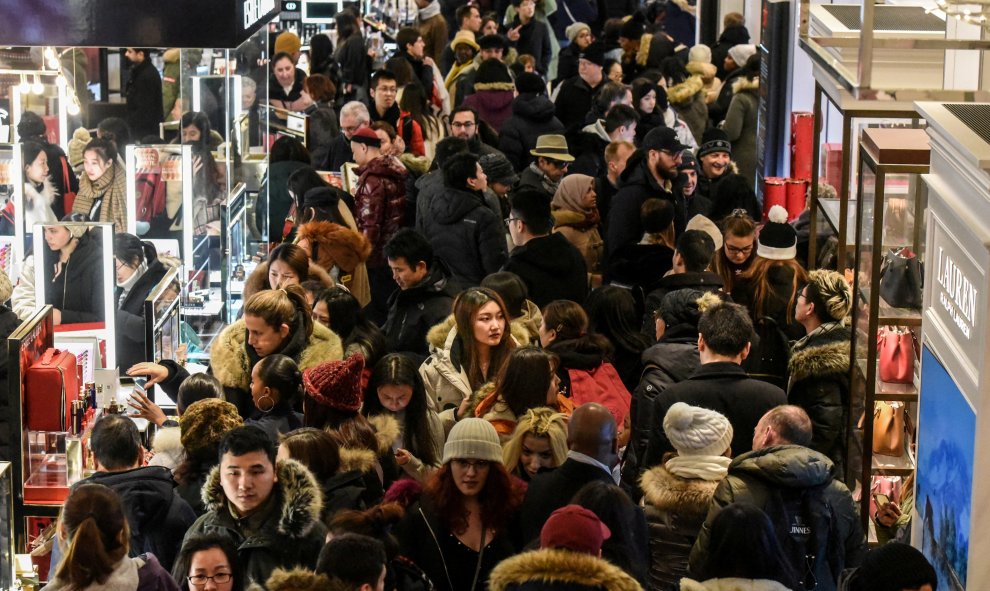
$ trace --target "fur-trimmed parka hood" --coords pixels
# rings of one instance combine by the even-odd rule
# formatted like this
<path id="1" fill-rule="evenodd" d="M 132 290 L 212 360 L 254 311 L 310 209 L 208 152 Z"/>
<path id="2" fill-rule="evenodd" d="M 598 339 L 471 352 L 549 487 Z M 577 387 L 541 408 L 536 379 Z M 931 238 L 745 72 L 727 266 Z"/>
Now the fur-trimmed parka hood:
<path id="1" fill-rule="evenodd" d="M 358 447 L 346 446 L 340 448 L 340 465 L 337 473 L 356 471 L 366 474 L 376 469 L 378 465 L 378 458 L 390 452 L 392 444 L 400 433 L 400 425 L 394 417 L 387 415 L 382 414 L 369 417 L 368 421 L 375 430 L 377 449 L 373 450 Z"/>
<path id="2" fill-rule="evenodd" d="M 791 381 L 795 382 L 811 377 L 821 377 L 839 374 L 844 375 L 848 373 L 851 353 L 850 330 L 843 326 L 839 326 L 820 339 L 810 339 L 804 347 L 800 349 L 795 348 L 788 363 L 788 368 Z"/>
<path id="3" fill-rule="evenodd" d="M 420 177 L 428 172 L 431 164 L 431 159 L 425 156 L 417 156 L 409 152 L 405 152 L 399 156 L 400 162 L 416 177 Z"/>
<path id="4" fill-rule="evenodd" d="M 681 580 L 681 591 L 788 591 L 788 587 L 776 581 L 763 579 L 751 579 L 731 578 L 711 579 L 701 582 L 686 577 Z"/>
<path id="5" fill-rule="evenodd" d="M 702 518 L 707 514 L 714 492 L 720 481 L 711 481 L 682 478 L 672 474 L 661 464 L 643 472 L 640 483 L 645 502 L 662 511 L 669 511 Z"/>
<path id="6" fill-rule="evenodd" d="M 750 92 L 755 94 L 759 92 L 760 83 L 759 82 L 759 76 L 751 78 L 740 77 L 732 83 L 732 89 L 734 94 L 738 94 L 742 92 Z"/>
<path id="7" fill-rule="evenodd" d="M 441 350 L 445 349 L 448 338 L 452 331 L 456 331 L 456 322 L 452 313 L 446 319 L 435 325 L 428 332 L 427 337 L 427 341 L 431 349 Z M 518 322 L 510 322 L 510 334 L 518 345 L 526 344 L 530 342 L 529 330 L 525 326 Z M 538 321 L 542 321 L 542 316 L 540 316 Z"/>
<path id="8" fill-rule="evenodd" d="M 717 69 L 716 66 L 710 63 L 693 61 L 689 61 L 686 65 L 686 69 L 689 74 L 700 76 L 707 85 L 714 80 L 717 73 Z"/>
<path id="9" fill-rule="evenodd" d="M 519 585 L 529 582 L 557 583 L 611 591 L 642 591 L 641 585 L 627 573 L 603 559 L 590 555 L 559 549 L 541 549 L 516 555 L 501 562 L 489 575 L 489 591 L 503 591 L 511 585 Z"/>
<path id="10" fill-rule="evenodd" d="M 370 255 L 372 250 L 371 244 L 363 235 L 344 226 L 328 221 L 314 221 L 300 225 L 297 235 L 297 243 L 303 240 L 309 241 L 310 256 L 318 264 L 310 266 L 310 273 L 324 271 L 336 266 L 346 273 L 352 272 L 358 264 L 366 261 Z M 322 276 L 317 279 L 323 280 Z"/>
<path id="11" fill-rule="evenodd" d="M 278 568 L 273 571 L 266 584 L 267 591 L 348 591 L 350 588 L 337 579 L 299 567 L 289 570 L 285 570 Z"/>
<path id="12" fill-rule="evenodd" d="M 387 414 L 379 414 L 368 417 L 368 421 L 375 430 L 376 439 L 378 444 L 378 455 L 384 455 L 391 451 L 391 447 L 394 442 L 401 434 L 401 427 L 398 421 L 394 416 Z"/>
<path id="13" fill-rule="evenodd" d="M 245 390 L 249 389 L 251 368 L 246 349 L 246 330 L 244 319 L 236 321 L 221 332 L 211 347 L 210 364 L 213 374 L 223 386 Z M 314 322 L 312 334 L 307 345 L 296 361 L 301 371 L 331 360 L 339 360 L 343 358 L 343 348 L 339 336 L 321 324 Z"/>
<path id="14" fill-rule="evenodd" d="M 242 296 L 244 302 L 257 293 L 271 288 L 268 277 L 268 272 L 269 264 L 267 260 L 258 265 L 246 279 L 244 284 Z M 309 261 L 309 269 L 310 279 L 315 279 L 319 281 L 326 287 L 330 287 L 334 285 L 333 279 L 324 268 L 312 261 Z"/>
<path id="15" fill-rule="evenodd" d="M 690 102 L 697 94 L 704 91 L 704 82 L 701 76 L 697 75 L 692 75 L 682 82 L 669 88 L 668 91 L 668 99 L 671 105 L 680 105 Z"/>
<path id="16" fill-rule="evenodd" d="M 313 474 L 296 460 L 278 460 L 276 467 L 277 482 L 272 494 L 279 494 L 279 516 L 276 527 L 278 534 L 295 538 L 304 538 L 320 520 L 323 503 L 323 493 Z M 228 502 L 224 494 L 220 479 L 220 466 L 215 466 L 208 475 L 201 492 L 201 497 L 207 510 L 215 512 L 228 511 Z"/>
<path id="17" fill-rule="evenodd" d="M 665 58 L 673 56 L 676 49 L 674 43 L 667 39 L 661 35 L 657 36 L 650 33 L 646 33 L 640 37 L 640 45 L 636 55 L 636 62 L 639 66 L 652 69 L 658 69 Z"/>

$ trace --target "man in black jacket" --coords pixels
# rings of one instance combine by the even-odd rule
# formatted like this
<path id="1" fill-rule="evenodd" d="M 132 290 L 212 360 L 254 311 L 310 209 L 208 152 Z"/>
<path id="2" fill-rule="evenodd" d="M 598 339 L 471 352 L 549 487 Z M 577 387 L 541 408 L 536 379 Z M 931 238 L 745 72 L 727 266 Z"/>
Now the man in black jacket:
<path id="1" fill-rule="evenodd" d="M 604 83 L 603 67 L 605 59 L 605 51 L 602 42 L 596 41 L 587 46 L 580 55 L 578 63 L 579 71 L 578 76 L 566 80 L 560 85 L 555 98 L 556 112 L 557 117 L 565 128 L 565 133 L 569 138 L 573 138 L 583 125 L 588 114 L 591 110 L 594 98 L 598 91 Z"/>
<path id="2" fill-rule="evenodd" d="M 647 289 L 648 294 L 645 301 L 645 313 L 643 321 L 643 334 L 652 335 L 655 329 L 655 313 L 666 295 L 676 290 L 691 289 L 713 292 L 720 292 L 724 286 L 720 276 L 710 270 L 716 247 L 712 237 L 702 230 L 687 230 L 677 239 L 672 271 Z"/>
<path id="3" fill-rule="evenodd" d="M 159 466 L 144 466 L 144 451 L 136 425 L 130 418 L 118 415 L 108 415 L 98 420 L 92 431 L 90 444 L 96 460 L 97 472 L 78 484 L 102 484 L 114 490 L 121 498 L 130 532 L 129 555 L 134 556 L 149 552 L 154 554 L 165 569 L 171 570 L 186 531 L 197 520 L 194 511 L 175 489 L 176 484 L 169 469 Z M 57 555 L 61 553 L 56 543 L 52 563 L 53 567 L 58 564 Z"/>
<path id="4" fill-rule="evenodd" d="M 625 245 L 638 243 L 642 239 L 641 208 L 646 200 L 652 198 L 666 199 L 675 204 L 674 226 L 678 235 L 683 230 L 686 223 L 683 203 L 678 202 L 673 195 L 673 183 L 678 177 L 678 167 L 681 161 L 680 153 L 686 148 L 678 139 L 674 130 L 667 127 L 659 127 L 650 131 L 644 139 L 640 149 L 629 158 L 626 169 L 621 178 L 622 182 L 610 205 L 605 242 L 606 252 L 609 257 Z"/>
<path id="5" fill-rule="evenodd" d="M 779 387 L 748 377 L 741 364 L 748 355 L 753 327 L 748 313 L 741 305 L 723 302 L 709 307 L 702 315 L 698 325 L 699 334 L 698 347 L 701 365 L 688 379 L 670 387 L 656 398 L 653 410 L 654 424 L 651 430 L 649 442 L 641 464 L 644 470 L 659 464 L 666 452 L 675 451 L 664 433 L 662 422 L 669 408 L 677 401 L 719 412 L 728 418 L 733 427 L 734 434 L 731 449 L 734 456 L 750 451 L 752 446 L 751 435 L 760 419 L 765 413 L 776 406 L 786 404 L 786 395 Z"/>
<path id="6" fill-rule="evenodd" d="M 339 119 L 340 134 L 334 138 L 330 145 L 326 161 L 321 170 L 328 170 L 336 172 L 340 172 L 344 164 L 353 161 L 353 155 L 350 145 L 351 138 L 358 129 L 369 124 L 370 120 L 370 114 L 366 105 L 359 101 L 352 101 L 343 105 L 340 110 Z"/>
<path id="7" fill-rule="evenodd" d="M 568 425 L 567 441 L 569 450 L 565 462 L 555 470 L 537 475 L 531 480 L 521 509 L 521 519 L 523 539 L 526 544 L 539 536 L 542 526 L 553 511 L 570 503 L 576 492 L 590 482 L 599 481 L 614 485 L 616 481 L 615 471 L 618 464 L 618 451 L 617 428 L 614 417 L 604 406 L 596 403 L 587 403 L 574 410 Z"/>
<path id="8" fill-rule="evenodd" d="M 510 216 L 507 221 L 510 235 L 515 246 L 502 270 L 514 273 L 526 284 L 530 300 L 541 308 L 552 301 L 560 299 L 583 303 L 588 291 L 588 271 L 584 258 L 578 249 L 574 246 L 560 233 L 551 233 L 553 222 L 550 210 L 550 202 L 543 193 L 525 187 L 512 195 Z"/>
<path id="9" fill-rule="evenodd" d="M 604 117 L 584 127 L 577 137 L 574 153 L 578 156 L 568 169 L 571 174 L 583 174 L 594 177 L 598 177 L 607 173 L 607 163 L 605 157 L 605 151 L 609 144 L 614 141 L 634 142 L 636 133 L 636 127 L 639 117 L 637 113 L 632 107 L 622 104 L 617 104 L 610 108 Z"/>
<path id="10" fill-rule="evenodd" d="M 390 297 L 388 316 L 383 328 L 391 352 L 412 353 L 424 359 L 429 353 L 426 335 L 430 328 L 444 320 L 450 313 L 455 292 L 452 286 L 447 269 L 443 262 L 434 258 L 433 250 L 428 240 L 416 231 L 407 228 L 399 231 L 385 246 L 384 251 L 393 277 L 400 288 Z"/>
<path id="11" fill-rule="evenodd" d="M 381 69 L 376 71 L 371 75 L 370 90 L 371 101 L 369 112 L 372 122 L 383 121 L 389 123 L 393 128 L 398 129 L 398 122 L 401 112 L 396 100 L 398 91 L 397 80 L 394 74 L 387 70 Z"/>
<path id="12" fill-rule="evenodd" d="M 498 270 L 507 260 L 507 247 L 503 222 L 485 203 L 483 195 L 487 186 L 487 179 L 475 154 L 467 152 L 453 155 L 445 163 L 443 169 L 445 191 L 434 196 L 418 226 L 423 234 L 429 238 L 435 254 L 447 263 L 453 278 L 460 286 L 477 286 L 485 276 Z"/>
<path id="13" fill-rule="evenodd" d="M 134 138 L 142 138 L 149 135 L 159 136 L 161 132 L 159 126 L 163 117 L 163 99 L 161 78 L 150 57 L 151 50 L 146 48 L 135 48 L 127 47 L 124 55 L 131 64 L 125 92 L 126 100 L 126 120 Z"/>

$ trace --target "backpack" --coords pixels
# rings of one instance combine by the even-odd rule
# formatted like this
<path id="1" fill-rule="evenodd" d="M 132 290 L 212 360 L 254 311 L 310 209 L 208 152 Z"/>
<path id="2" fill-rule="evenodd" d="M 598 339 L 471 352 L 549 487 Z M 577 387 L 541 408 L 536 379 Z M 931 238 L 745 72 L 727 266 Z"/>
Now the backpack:
<path id="1" fill-rule="evenodd" d="M 794 572 L 798 590 L 812 591 L 820 586 L 825 589 L 835 589 L 839 574 L 844 566 L 841 550 L 841 544 L 836 526 L 837 518 L 832 507 L 823 494 L 831 482 L 826 483 L 808 488 L 788 488 L 776 486 L 769 487 L 770 495 L 763 509 L 773 525 L 783 553 Z M 817 580 L 820 572 L 833 573 L 831 582 Z"/>
<path id="2" fill-rule="evenodd" d="M 136 199 L 136 221 L 149 222 L 164 213 L 166 208 L 166 183 L 161 180 L 159 173 L 151 172 L 142 172 L 137 174 L 135 179 Z"/>
<path id="3" fill-rule="evenodd" d="M 620 430 L 629 413 L 631 402 L 631 396 L 621 380 L 617 371 L 611 363 L 606 362 L 591 370 L 579 369 L 567 369 L 570 385 L 570 398 L 576 407 L 589 402 L 595 402 L 603 405 L 612 413 Z"/>

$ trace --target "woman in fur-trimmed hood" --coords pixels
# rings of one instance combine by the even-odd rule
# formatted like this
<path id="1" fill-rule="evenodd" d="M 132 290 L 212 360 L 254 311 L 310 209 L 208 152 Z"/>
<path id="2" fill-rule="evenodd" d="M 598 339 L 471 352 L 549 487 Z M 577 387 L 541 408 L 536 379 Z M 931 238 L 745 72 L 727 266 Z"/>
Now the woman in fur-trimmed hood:
<path id="1" fill-rule="evenodd" d="M 474 93 L 465 97 L 463 103 L 476 109 L 480 118 L 498 131 L 502 126 L 512 115 L 512 102 L 514 98 L 515 85 L 507 67 L 499 59 L 491 58 L 481 63 L 478 69 L 474 85 Z"/>
<path id="2" fill-rule="evenodd" d="M 277 287 L 276 280 L 269 277 L 269 268 L 272 260 L 276 259 L 289 264 L 293 269 L 299 284 L 310 279 L 318 280 L 326 288 L 333 286 L 335 282 L 325 268 L 311 260 L 305 261 L 308 256 L 303 248 L 290 244 L 283 244 L 272 251 L 268 260 L 259 264 L 245 280 L 242 296 L 245 302 L 257 293 Z M 278 254 L 290 250 L 297 250 L 301 252 L 290 254 Z M 281 277 L 278 281 L 284 281 Z"/>
<path id="3" fill-rule="evenodd" d="M 757 164 L 757 126 L 760 96 L 759 98 L 759 52 L 745 64 L 743 69 L 746 73 L 736 78 L 732 85 L 733 95 L 722 126 L 732 145 L 732 155 L 739 168 L 741 174 L 751 187 L 754 183 Z"/>
<path id="4" fill-rule="evenodd" d="M 668 83 L 667 93 L 669 104 L 689 127 L 697 143 L 701 143 L 703 134 L 708 125 L 708 108 L 706 102 L 706 92 L 705 83 L 701 75 L 690 74 L 682 63 L 676 58 L 668 58 L 663 61 L 661 69 Z"/>
<path id="5" fill-rule="evenodd" d="M 623 570 L 598 557 L 564 549 L 541 549 L 516 555 L 502 562 L 492 572 L 489 578 L 489 591 L 533 591 L 542 590 L 595 591 L 642 591 L 640 584 Z"/>
<path id="6" fill-rule="evenodd" d="M 208 511 L 189 528 L 187 536 L 199 533 L 215 532 L 229 536 L 238 547 L 238 557 L 249 579 L 255 583 L 263 584 L 276 568 L 292 568 L 298 566 L 314 568 L 326 534 L 326 527 L 319 521 L 324 499 L 321 490 L 313 475 L 301 463 L 291 460 L 279 460 L 275 467 L 277 479 L 271 492 L 274 506 L 266 508 L 264 502 L 256 513 L 239 520 L 235 518 L 228 500 L 224 494 L 219 465 L 211 471 L 202 490 L 202 499 Z"/>
<path id="7" fill-rule="evenodd" d="M 676 588 L 678 581 L 688 573 L 688 560 L 691 550 L 708 513 L 709 505 L 718 484 L 727 474 L 733 430 L 727 418 L 720 413 L 679 402 L 671 406 L 662 422 L 665 435 L 678 452 L 667 455 L 662 463 L 644 472 L 639 482 L 644 496 L 644 509 L 649 527 L 651 560 L 649 578 L 650 588 L 659 589 Z"/>
<path id="8" fill-rule="evenodd" d="M 808 334 L 792 346 L 789 364 L 788 402 L 801 407 L 808 413 L 813 429 L 812 441 L 809 447 L 829 457 L 835 464 L 838 474 L 844 474 L 847 438 L 850 418 L 847 410 L 850 393 L 849 372 L 851 330 L 843 324 L 852 307 L 852 291 L 842 274 L 833 271 L 815 270 L 808 273 L 808 282 L 799 292 L 795 306 L 795 320 L 803 325 Z"/>
<path id="9" fill-rule="evenodd" d="M 336 270 L 335 278 L 351 292 L 363 307 L 370 302 L 370 288 L 367 277 L 366 262 L 371 253 L 371 245 L 362 234 L 344 226 L 328 221 L 310 221 L 299 226 L 295 242 L 309 253 L 311 264 L 310 269 L 312 274 L 314 267 L 311 263 L 316 263 L 316 268 L 325 270 L 332 273 Z"/>

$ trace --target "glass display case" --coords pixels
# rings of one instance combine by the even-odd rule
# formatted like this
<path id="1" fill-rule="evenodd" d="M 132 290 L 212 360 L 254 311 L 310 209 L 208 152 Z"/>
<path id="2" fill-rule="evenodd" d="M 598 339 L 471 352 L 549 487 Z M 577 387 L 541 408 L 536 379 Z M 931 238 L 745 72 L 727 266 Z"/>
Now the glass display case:
<path id="1" fill-rule="evenodd" d="M 174 144 L 127 146 L 126 153 L 127 194 L 127 231 L 145 240 L 177 240 L 180 247 L 179 258 L 190 268 L 194 229 L 192 213 L 195 209 L 194 190 L 193 156 L 191 147 Z"/>
<path id="2" fill-rule="evenodd" d="M 13 589 L 16 575 L 14 532 L 14 483 L 12 462 L 0 462 L 0 589 Z"/>
<path id="3" fill-rule="evenodd" d="M 242 183 L 237 185 L 222 207 L 222 234 L 221 241 L 224 246 L 224 255 L 222 261 L 223 278 L 222 282 L 227 322 L 231 323 L 238 317 L 243 303 L 242 295 L 245 281 L 258 264 L 265 243 L 253 237 L 249 224 L 249 203 L 258 197 L 256 192 L 248 192 Z"/>
<path id="4" fill-rule="evenodd" d="M 860 151 L 853 282 L 854 289 L 851 388 L 849 415 L 853 421 L 863 415 L 861 430 L 852 425 L 846 479 L 850 489 L 861 491 L 861 508 L 864 525 L 870 518 L 872 492 L 892 479 L 900 483 L 915 470 L 913 418 L 917 416 L 919 355 L 918 337 L 922 321 L 921 306 L 922 291 L 921 266 L 925 256 L 925 208 L 927 204 L 927 191 L 921 175 L 928 172 L 930 152 L 927 132 L 919 129 L 866 129 L 860 144 Z"/>
<path id="5" fill-rule="evenodd" d="M 181 343 L 181 313 L 180 300 L 182 272 L 180 268 L 174 268 L 169 270 L 149 294 L 144 303 L 145 335 L 145 358 L 152 361 L 169 360 L 177 360 Z M 164 396 L 156 397 L 159 388 L 152 388 L 148 396 L 163 408 L 174 407 L 174 402 Z"/>

